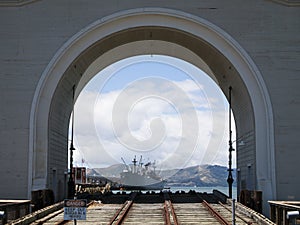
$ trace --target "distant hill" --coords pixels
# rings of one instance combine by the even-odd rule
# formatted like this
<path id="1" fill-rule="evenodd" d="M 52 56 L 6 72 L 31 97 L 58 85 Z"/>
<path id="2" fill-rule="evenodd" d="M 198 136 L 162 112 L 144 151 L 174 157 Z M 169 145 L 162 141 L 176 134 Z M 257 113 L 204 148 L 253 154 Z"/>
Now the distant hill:
<path id="1" fill-rule="evenodd" d="M 120 173 L 125 169 L 126 169 L 126 166 L 123 164 L 117 164 L 104 168 L 99 168 L 87 169 L 87 175 L 93 175 L 107 177 L 120 177 Z"/>
<path id="2" fill-rule="evenodd" d="M 201 165 L 197 166 L 194 166 L 178 170 L 176 173 L 167 179 L 167 185 L 172 186 L 227 186 L 227 180 L 228 172 L 226 167 L 217 165 Z M 168 174 L 172 174 L 176 171 L 172 170 L 169 170 L 171 171 L 162 171 L 161 174 L 162 177 L 168 177 Z M 235 169 L 233 172 L 233 177 L 235 177 Z"/>
<path id="3" fill-rule="evenodd" d="M 167 180 L 167 186 L 223 186 L 227 186 L 227 178 L 228 174 L 227 167 L 216 165 L 201 165 L 197 166 L 193 166 L 177 170 L 170 170 L 160 171 L 159 175 L 163 178 Z M 119 178 L 121 172 L 127 167 L 123 164 L 117 164 L 104 168 L 99 168 L 87 169 L 87 176 L 102 176 L 108 178 L 108 179 L 113 178 L 112 180 L 116 180 L 115 178 Z M 234 169 L 233 176 L 235 180 L 236 172 Z"/>

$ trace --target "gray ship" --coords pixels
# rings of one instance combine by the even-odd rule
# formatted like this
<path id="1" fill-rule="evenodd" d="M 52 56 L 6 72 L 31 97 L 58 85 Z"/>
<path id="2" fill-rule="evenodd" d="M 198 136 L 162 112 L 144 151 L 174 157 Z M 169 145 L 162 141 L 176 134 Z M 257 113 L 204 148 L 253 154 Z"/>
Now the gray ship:
<path id="1" fill-rule="evenodd" d="M 132 166 L 127 165 L 123 158 L 121 158 L 126 167 L 126 169 L 121 172 L 121 187 L 126 190 L 161 190 L 164 188 L 165 182 L 162 178 L 157 175 L 155 169 L 155 162 L 153 163 L 149 162 L 144 165 L 143 166 L 142 159 L 142 155 L 139 162 L 136 159 L 136 155 L 132 162 Z"/>

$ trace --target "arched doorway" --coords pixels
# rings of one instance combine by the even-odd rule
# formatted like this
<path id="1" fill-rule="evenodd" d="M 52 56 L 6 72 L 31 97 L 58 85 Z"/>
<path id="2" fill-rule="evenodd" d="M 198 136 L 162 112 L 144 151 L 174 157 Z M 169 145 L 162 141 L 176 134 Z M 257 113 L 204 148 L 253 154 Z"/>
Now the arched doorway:
<path id="1" fill-rule="evenodd" d="M 33 176 L 28 178 L 32 186 L 31 190 L 53 187 L 57 190 L 62 188 L 60 182 L 67 164 L 67 142 L 69 121 L 72 108 L 72 87 L 76 85 L 76 97 L 84 86 L 99 70 L 116 61 L 131 56 L 143 54 L 163 54 L 179 58 L 191 63 L 205 71 L 215 80 L 226 95 L 229 86 L 233 86 L 233 110 L 236 119 L 237 133 L 237 140 L 247 141 L 247 146 L 237 150 L 237 166 L 239 170 L 242 188 L 246 188 L 250 185 L 247 179 L 250 166 L 253 177 L 251 184 L 253 188 L 262 190 L 264 199 L 271 199 L 276 197 L 273 127 L 272 109 L 266 88 L 258 70 L 253 62 L 244 50 L 227 33 L 205 20 L 182 12 L 157 8 L 147 9 L 143 8 L 121 12 L 107 17 L 95 22 L 81 31 L 68 41 L 55 55 L 44 72 L 35 93 L 31 111 L 31 118 L 30 151 L 29 160 L 33 162 L 33 168 L 29 168 Z M 55 176 L 56 184 L 52 184 L 51 176 Z"/>

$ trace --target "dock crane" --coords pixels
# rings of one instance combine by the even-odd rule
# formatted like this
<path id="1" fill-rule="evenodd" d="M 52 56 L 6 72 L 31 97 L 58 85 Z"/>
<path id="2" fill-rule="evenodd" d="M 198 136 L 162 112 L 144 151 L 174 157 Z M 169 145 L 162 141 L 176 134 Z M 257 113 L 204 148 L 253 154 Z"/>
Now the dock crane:
<path id="1" fill-rule="evenodd" d="M 121 159 L 126 167 L 128 171 L 132 171 L 131 170 L 130 166 L 128 166 L 122 156 Z"/>

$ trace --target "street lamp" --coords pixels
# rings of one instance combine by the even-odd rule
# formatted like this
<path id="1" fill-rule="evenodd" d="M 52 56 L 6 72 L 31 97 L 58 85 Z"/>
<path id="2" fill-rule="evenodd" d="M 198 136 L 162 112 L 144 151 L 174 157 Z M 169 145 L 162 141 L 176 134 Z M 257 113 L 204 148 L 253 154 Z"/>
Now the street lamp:
<path id="1" fill-rule="evenodd" d="M 229 161 L 228 176 L 227 180 L 229 189 L 229 198 L 232 198 L 232 185 L 234 181 L 232 174 L 233 169 L 232 168 L 232 151 L 234 151 L 233 147 L 232 146 L 232 138 L 231 121 L 231 94 L 232 88 L 230 85 L 229 90 Z"/>
<path id="2" fill-rule="evenodd" d="M 70 152 L 70 169 L 68 185 L 68 198 L 73 198 L 75 194 L 75 183 L 73 177 L 73 151 L 75 150 L 73 142 L 74 134 L 74 105 L 75 85 L 74 85 L 72 89 L 73 89 L 73 94 L 72 111 L 72 118 L 71 131 L 71 135 Z"/>

